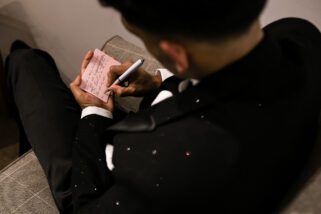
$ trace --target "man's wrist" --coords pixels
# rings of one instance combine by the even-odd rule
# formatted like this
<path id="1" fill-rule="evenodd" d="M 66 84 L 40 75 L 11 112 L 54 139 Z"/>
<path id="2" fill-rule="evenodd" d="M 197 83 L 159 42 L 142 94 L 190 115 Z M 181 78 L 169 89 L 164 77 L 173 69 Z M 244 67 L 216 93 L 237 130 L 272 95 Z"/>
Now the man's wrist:
<path id="1" fill-rule="evenodd" d="M 162 76 L 160 71 L 158 69 L 155 75 L 154 75 L 152 79 L 153 83 L 154 87 L 155 85 L 155 90 L 156 90 L 161 86 L 162 82 Z"/>
<path id="2" fill-rule="evenodd" d="M 93 114 L 101 116 L 108 118 L 113 119 L 113 113 L 110 111 L 100 107 L 94 106 L 88 106 L 83 109 L 81 114 L 81 118 L 83 118 L 89 115 L 93 115 Z"/>

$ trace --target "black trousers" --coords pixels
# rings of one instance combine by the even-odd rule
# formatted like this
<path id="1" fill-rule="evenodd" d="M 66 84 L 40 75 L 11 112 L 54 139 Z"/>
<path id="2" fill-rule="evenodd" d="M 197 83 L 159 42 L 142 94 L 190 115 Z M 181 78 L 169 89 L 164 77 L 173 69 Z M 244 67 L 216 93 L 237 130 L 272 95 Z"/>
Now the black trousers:
<path id="1" fill-rule="evenodd" d="M 13 100 L 12 105 L 16 110 L 17 119 L 20 124 L 20 133 L 25 136 L 26 140 L 21 140 L 22 143 L 21 148 L 26 148 L 26 141 L 29 142 L 39 161 L 46 175 L 55 201 L 59 210 L 64 214 L 72 210 L 71 179 L 72 155 L 72 143 L 79 119 L 81 110 L 70 91 L 62 81 L 54 61 L 48 54 L 40 50 L 28 49 L 15 50 L 7 59 L 6 66 L 8 88 Z"/>

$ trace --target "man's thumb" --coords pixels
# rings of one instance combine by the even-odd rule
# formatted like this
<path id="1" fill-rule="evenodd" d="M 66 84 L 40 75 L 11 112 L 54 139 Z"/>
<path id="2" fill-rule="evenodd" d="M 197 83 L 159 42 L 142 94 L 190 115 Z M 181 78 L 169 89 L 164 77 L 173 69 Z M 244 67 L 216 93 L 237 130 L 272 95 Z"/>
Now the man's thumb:
<path id="1" fill-rule="evenodd" d="M 109 87 L 108 90 L 113 92 L 115 95 L 119 96 L 123 96 L 124 92 L 126 89 L 118 85 L 113 85 Z"/>
<path id="2" fill-rule="evenodd" d="M 70 87 L 72 87 L 79 86 L 81 83 L 81 79 L 80 75 L 78 75 L 73 82 L 70 83 Z"/>

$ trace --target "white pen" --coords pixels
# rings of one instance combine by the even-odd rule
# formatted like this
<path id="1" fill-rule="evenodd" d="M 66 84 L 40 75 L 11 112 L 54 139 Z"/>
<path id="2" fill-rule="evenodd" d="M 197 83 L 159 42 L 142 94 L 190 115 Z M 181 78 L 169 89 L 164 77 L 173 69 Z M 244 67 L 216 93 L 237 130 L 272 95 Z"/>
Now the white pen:
<path id="1" fill-rule="evenodd" d="M 138 59 L 135 63 L 130 66 L 123 74 L 116 79 L 112 85 L 116 85 L 120 83 L 126 79 L 129 75 L 135 71 L 144 63 L 144 59 Z"/>

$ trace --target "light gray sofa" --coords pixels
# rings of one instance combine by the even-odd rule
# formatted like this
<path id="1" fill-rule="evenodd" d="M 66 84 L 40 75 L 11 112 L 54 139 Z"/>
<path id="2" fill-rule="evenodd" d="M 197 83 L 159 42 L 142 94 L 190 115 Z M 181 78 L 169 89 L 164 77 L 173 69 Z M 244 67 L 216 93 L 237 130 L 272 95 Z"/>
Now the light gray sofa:
<path id="1" fill-rule="evenodd" d="M 12 213 L 19 214 L 54 214 L 59 213 L 53 200 L 46 178 L 40 165 L 36 157 L 32 151 L 30 151 L 16 160 L 0 172 L 0 214 L 7 214 Z"/>

